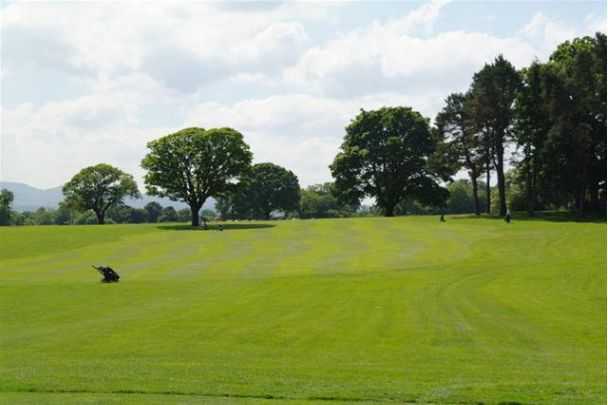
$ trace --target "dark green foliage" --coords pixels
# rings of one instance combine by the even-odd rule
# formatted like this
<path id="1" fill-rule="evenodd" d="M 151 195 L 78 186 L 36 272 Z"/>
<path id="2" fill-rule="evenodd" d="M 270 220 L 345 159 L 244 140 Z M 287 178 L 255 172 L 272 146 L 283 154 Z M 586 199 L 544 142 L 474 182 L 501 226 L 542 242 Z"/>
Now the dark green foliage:
<path id="1" fill-rule="evenodd" d="M 482 171 L 486 172 L 486 210 L 503 216 L 508 205 L 513 209 L 526 209 L 531 216 L 538 209 L 574 208 L 580 215 L 590 212 L 605 211 L 606 202 L 606 35 L 599 33 L 592 37 L 577 38 L 560 44 L 547 63 L 534 62 L 519 73 L 501 56 L 475 74 L 471 88 L 466 94 L 452 94 L 447 98 L 445 107 L 436 118 L 437 131 L 444 135 L 445 143 L 440 143 L 435 155 L 448 165 L 467 170 L 473 187 Z M 511 178 L 507 179 L 504 158 L 505 149 L 511 145 L 517 148 Z M 496 195 L 490 193 L 490 171 L 495 171 L 497 180 Z M 493 203 L 499 204 L 497 210 L 491 210 Z"/>
<path id="2" fill-rule="evenodd" d="M 546 153 L 549 158 L 544 161 L 545 180 L 549 188 L 557 192 L 553 199 L 570 202 L 579 214 L 592 210 L 605 209 L 606 167 L 606 35 L 598 33 L 595 37 L 584 37 L 562 43 L 551 57 L 547 67 L 546 86 L 548 111 L 552 124 L 545 142 Z"/>
<path id="3" fill-rule="evenodd" d="M 151 202 L 147 204 L 146 204 L 144 208 L 146 210 L 147 214 L 147 221 L 145 222 L 158 222 L 162 212 L 163 208 L 159 203 L 155 202 Z"/>
<path id="4" fill-rule="evenodd" d="M 159 222 L 177 222 L 178 218 L 177 212 L 173 207 L 169 206 L 167 207 L 162 208 L 161 214 L 159 218 Z"/>
<path id="5" fill-rule="evenodd" d="M 544 147 L 551 124 L 546 97 L 546 87 L 544 82 L 547 74 L 545 65 L 535 62 L 523 71 L 523 85 L 516 99 L 515 138 L 517 145 L 523 151 L 523 156 L 518 164 L 521 174 L 525 176 L 525 183 L 526 200 L 525 208 L 531 216 L 534 212 L 542 206 L 540 194 L 542 187 L 542 180 L 541 171 L 544 160 Z"/>
<path id="6" fill-rule="evenodd" d="M 33 220 L 35 224 L 40 225 L 50 225 L 54 224 L 54 219 L 53 212 L 50 211 L 43 207 L 41 207 L 36 210 L 33 214 Z"/>
<path id="7" fill-rule="evenodd" d="M 185 208 L 183 209 L 177 210 L 177 221 L 180 222 L 187 222 L 191 220 L 191 214 L 189 209 Z"/>
<path id="8" fill-rule="evenodd" d="M 205 218 L 207 220 L 213 220 L 217 218 L 217 212 L 211 209 L 203 209 L 201 212 L 201 218 Z"/>
<path id="9" fill-rule="evenodd" d="M 446 208 L 445 212 L 451 214 L 476 213 L 486 210 L 484 183 L 477 183 L 479 195 L 476 202 L 472 181 L 468 180 L 460 179 L 451 183 L 447 187 L 450 194 L 446 204 Z"/>
<path id="10" fill-rule="evenodd" d="M 247 219 L 269 219 L 272 212 L 279 211 L 286 215 L 298 211 L 300 200 L 300 188 L 298 180 L 294 173 L 280 166 L 270 163 L 259 163 L 252 166 L 250 170 L 242 177 L 240 183 L 236 185 L 231 193 L 227 193 L 218 199 L 218 209 L 222 214 L 222 218 Z"/>
<path id="11" fill-rule="evenodd" d="M 85 211 L 76 216 L 75 223 L 75 224 L 82 225 L 87 225 L 96 224 L 97 220 L 95 214 L 91 211 Z"/>
<path id="12" fill-rule="evenodd" d="M 438 185 L 441 173 L 429 164 L 429 157 L 435 152 L 438 142 L 431 134 L 428 121 L 419 113 L 408 107 L 385 107 L 375 111 L 361 110 L 361 114 L 354 118 L 346 129 L 346 134 L 339 152 L 330 168 L 334 177 L 338 196 L 342 203 L 355 204 L 361 201 L 365 196 L 375 198 L 378 206 L 382 209 L 385 216 L 393 216 L 397 205 L 401 202 L 411 199 L 439 205 L 443 203 L 447 197 L 447 191 Z"/>
<path id="13" fill-rule="evenodd" d="M 513 129 L 514 102 L 521 85 L 521 76 L 514 66 L 500 55 L 496 58 L 492 64 L 487 64 L 478 72 L 474 76 L 471 88 L 471 112 L 475 130 L 483 134 L 486 158 L 486 171 L 492 166 L 496 171 L 499 194 L 499 205 L 500 215 L 504 216 L 506 212 L 506 197 L 504 156 L 505 146 L 511 138 Z"/>
<path id="14" fill-rule="evenodd" d="M 473 212 L 478 216 L 482 209 L 479 197 L 478 179 L 482 174 L 484 158 L 483 140 L 481 134 L 476 128 L 474 124 L 471 104 L 472 100 L 471 94 L 454 93 L 449 95 L 446 100 L 446 104 L 436 118 L 435 124 L 444 141 L 436 154 L 454 172 L 461 168 L 465 169 L 469 177 L 471 186 L 474 206 Z"/>
<path id="15" fill-rule="evenodd" d="M 147 222 L 148 218 L 148 211 L 142 208 L 133 208 L 130 210 L 129 223 L 135 223 L 135 224 Z"/>
<path id="16" fill-rule="evenodd" d="M 56 210 L 52 213 L 53 217 L 53 220 L 56 225 L 67 225 L 73 223 L 75 214 L 74 210 L 69 207 L 65 202 L 61 202 Z"/>
<path id="17" fill-rule="evenodd" d="M 350 205 L 340 204 L 336 195 L 335 187 L 334 183 L 328 182 L 321 184 L 313 185 L 301 190 L 300 213 L 300 218 L 318 218 L 341 217 L 346 217 L 354 215 L 359 205 Z"/>
<path id="18" fill-rule="evenodd" d="M 549 62 L 543 64 L 536 62 L 523 71 L 524 85 L 519 93 L 516 102 L 515 139 L 521 152 L 513 182 L 524 195 L 525 208 L 532 215 L 535 210 L 550 208 L 574 208 L 579 215 L 592 211 L 601 211 L 605 210 L 606 168 L 606 35 L 598 33 L 595 37 L 583 37 L 562 43 L 551 56 Z M 521 205 L 522 199 L 518 197 L 517 204 Z"/>
<path id="19" fill-rule="evenodd" d="M 205 130 L 201 128 L 188 128 L 148 143 L 149 152 L 142 161 L 141 165 L 147 172 L 145 177 L 146 187 L 149 194 L 186 202 L 191 207 L 191 220 L 193 226 L 199 226 L 199 212 L 205 201 L 212 196 L 220 196 L 232 190 L 235 181 L 247 171 L 251 162 L 252 155 L 241 134 L 233 129 L 225 128 Z"/>
<path id="20" fill-rule="evenodd" d="M 117 223 L 129 223 L 131 219 L 131 212 L 133 209 L 132 207 L 122 204 L 110 208 L 107 215 L 111 218 Z"/>
<path id="21" fill-rule="evenodd" d="M 11 213 L 11 205 L 14 199 L 14 196 L 12 192 L 6 189 L 2 189 L 0 192 L 0 226 L 10 225 Z"/>
<path id="22" fill-rule="evenodd" d="M 91 210 L 96 214 L 98 224 L 103 224 L 106 211 L 111 207 L 121 203 L 124 197 L 129 196 L 138 198 L 140 195 L 136 184 L 132 176 L 123 172 L 119 169 L 103 163 L 95 166 L 91 166 L 83 169 L 72 178 L 69 182 L 64 185 L 63 190 L 66 204 L 70 207 L 79 210 Z"/>

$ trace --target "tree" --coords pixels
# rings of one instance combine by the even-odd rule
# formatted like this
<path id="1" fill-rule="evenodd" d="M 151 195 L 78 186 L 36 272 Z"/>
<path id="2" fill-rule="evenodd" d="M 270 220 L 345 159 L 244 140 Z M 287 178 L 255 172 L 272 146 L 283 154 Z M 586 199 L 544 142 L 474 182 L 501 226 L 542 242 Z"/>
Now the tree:
<path id="1" fill-rule="evenodd" d="M 97 220 L 95 215 L 92 211 L 88 210 L 87 211 L 80 213 L 76 218 L 74 222 L 75 224 L 80 225 L 89 225 L 97 223 Z"/>
<path id="2" fill-rule="evenodd" d="M 546 66 L 535 61 L 522 72 L 523 84 L 516 98 L 514 136 L 518 147 L 522 149 L 523 159 L 519 162 L 520 172 L 525 178 L 526 207 L 529 215 L 533 215 L 539 204 L 539 183 L 541 179 L 540 173 L 543 163 L 544 145 L 551 127 L 547 106 L 545 90 Z"/>
<path id="3" fill-rule="evenodd" d="M 39 207 L 33 214 L 33 219 L 35 224 L 38 225 L 50 225 L 54 223 L 54 216 L 52 211 L 47 209 L 44 207 Z"/>
<path id="4" fill-rule="evenodd" d="M 300 217 L 305 218 L 319 218 L 352 216 L 359 206 L 340 205 L 336 196 L 335 185 L 331 181 L 326 183 L 313 185 L 301 190 L 300 213 Z"/>
<path id="5" fill-rule="evenodd" d="M 257 219 L 269 219 L 272 211 L 281 211 L 285 213 L 295 211 L 299 208 L 300 190 L 298 179 L 294 173 L 280 166 L 270 163 L 258 163 L 253 166 L 242 179 L 240 186 L 236 190 L 236 194 L 233 200 L 233 212 L 238 213 L 243 217 L 251 217 Z"/>
<path id="6" fill-rule="evenodd" d="M 511 137 L 515 98 L 521 86 L 521 78 L 518 72 L 511 63 L 499 55 L 492 64 L 486 64 L 479 72 L 474 75 L 471 91 L 471 106 L 477 130 L 486 136 L 486 168 L 488 176 L 491 164 L 496 170 L 500 204 L 500 215 L 504 216 L 506 212 L 506 198 L 504 160 L 504 153 L 505 145 Z M 489 183 L 489 177 L 485 180 Z"/>
<path id="7" fill-rule="evenodd" d="M 71 207 L 80 210 L 91 210 L 95 213 L 98 224 L 104 224 L 105 213 L 111 207 L 122 203 L 123 199 L 127 196 L 139 198 L 140 196 L 137 186 L 132 176 L 108 164 L 101 163 L 97 165 L 88 167 L 83 169 L 78 173 L 67 183 L 63 186 L 63 193 L 65 197 L 65 202 Z"/>
<path id="8" fill-rule="evenodd" d="M 192 226 L 199 226 L 199 212 L 205 201 L 212 196 L 216 197 L 228 192 L 234 187 L 234 182 L 247 171 L 251 163 L 252 155 L 241 134 L 233 129 L 225 128 L 205 130 L 201 128 L 187 128 L 148 143 L 149 152 L 142 161 L 141 165 L 147 172 L 145 177 L 146 187 L 149 194 L 183 201 L 190 206 Z"/>
<path id="9" fill-rule="evenodd" d="M 479 210 L 485 210 L 485 190 L 480 192 L 480 196 L 484 198 L 475 198 L 474 188 L 470 180 L 461 179 L 453 182 L 448 185 L 449 197 L 446 204 L 446 212 L 452 214 L 475 213 Z M 485 185 L 483 182 L 478 183 L 478 188 L 483 189 Z"/>
<path id="10" fill-rule="evenodd" d="M 131 218 L 133 208 L 127 205 L 123 204 L 117 204 L 109 209 L 106 215 L 110 218 L 116 223 L 129 223 Z"/>
<path id="11" fill-rule="evenodd" d="M 10 225 L 11 211 L 11 205 L 14 199 L 14 194 L 7 189 L 2 189 L 0 192 L 0 226 Z"/>
<path id="12" fill-rule="evenodd" d="M 54 223 L 57 225 L 63 225 L 72 224 L 74 219 L 74 214 L 73 209 L 70 208 L 66 203 L 62 201 L 57 209 L 54 213 Z"/>
<path id="13" fill-rule="evenodd" d="M 564 201 L 573 201 L 577 214 L 582 214 L 591 209 L 605 208 L 605 203 L 600 202 L 601 191 L 606 189 L 606 35 L 598 33 L 595 37 L 583 37 L 561 43 L 548 61 L 545 83 L 549 116 L 552 124 L 545 142 L 545 153 L 549 158 L 544 161 L 545 180 L 551 184 L 551 188 L 559 192 L 558 198 Z"/>
<path id="14" fill-rule="evenodd" d="M 191 219 L 190 210 L 191 209 L 186 208 L 182 208 L 184 209 L 177 210 L 177 221 L 180 222 L 187 222 Z"/>
<path id="15" fill-rule="evenodd" d="M 144 209 L 147 211 L 147 222 L 149 222 L 154 223 L 159 221 L 159 218 L 163 210 L 163 207 L 158 203 L 153 201 L 145 205 Z"/>
<path id="16" fill-rule="evenodd" d="M 159 218 L 160 223 L 161 222 L 177 222 L 178 218 L 177 212 L 174 207 L 170 206 L 162 208 L 162 212 Z"/>
<path id="17" fill-rule="evenodd" d="M 456 165 L 456 168 L 464 167 L 468 173 L 472 188 L 475 215 L 480 215 L 480 207 L 478 185 L 478 181 L 483 169 L 483 145 L 480 134 L 477 132 L 472 124 L 470 105 L 471 94 L 453 93 L 448 96 L 445 102 L 445 106 L 436 118 L 436 127 L 446 141 L 446 147 L 442 154 L 442 159 L 447 160 L 446 164 Z"/>
<path id="18" fill-rule="evenodd" d="M 129 223 L 133 223 L 137 224 L 146 222 L 148 218 L 148 213 L 145 209 L 141 208 L 132 208 L 129 212 L 130 216 L 129 217 Z"/>
<path id="19" fill-rule="evenodd" d="M 341 202 L 358 203 L 366 196 L 375 198 L 377 204 L 383 211 L 385 216 L 393 216 L 398 203 L 406 199 L 415 199 L 437 205 L 442 204 L 447 197 L 447 191 L 438 185 L 440 174 L 428 164 L 429 156 L 433 154 L 437 145 L 437 139 L 431 136 L 428 120 L 419 113 L 408 107 L 385 107 L 375 111 L 361 111 L 346 128 L 346 134 L 339 152 L 330 168 L 335 181 L 337 193 Z"/>
<path id="20" fill-rule="evenodd" d="M 214 220 L 217 218 L 217 214 L 215 210 L 211 209 L 203 209 L 201 212 L 201 218 L 205 218 L 207 220 Z"/>
<path id="21" fill-rule="evenodd" d="M 249 205 L 241 206 L 241 205 L 245 199 L 238 197 L 244 193 L 243 186 L 240 182 L 234 186 L 230 191 L 216 198 L 216 203 L 215 208 L 218 212 L 221 218 L 225 220 L 230 219 L 252 219 L 252 215 L 249 209 Z"/>

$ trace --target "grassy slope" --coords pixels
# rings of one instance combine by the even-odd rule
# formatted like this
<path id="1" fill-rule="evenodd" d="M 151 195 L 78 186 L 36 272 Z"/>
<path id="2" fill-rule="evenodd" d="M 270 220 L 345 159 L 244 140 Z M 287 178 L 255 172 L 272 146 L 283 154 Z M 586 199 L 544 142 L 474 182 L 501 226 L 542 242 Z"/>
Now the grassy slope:
<path id="1" fill-rule="evenodd" d="M 436 402 L 606 403 L 606 225 L 533 221 L 506 223 L 487 219 L 451 219 L 443 225 L 435 218 L 413 218 L 294 221 L 228 228 L 225 232 L 183 230 L 146 225 L 116 225 L 100 227 L 39 227 L 0 229 L 0 392 L 0 401 L 75 403 L 158 403 L 239 402 L 266 403 L 258 398 L 304 399 L 385 400 Z M 111 263 L 124 277 L 119 285 L 102 285 L 90 264 Z"/>

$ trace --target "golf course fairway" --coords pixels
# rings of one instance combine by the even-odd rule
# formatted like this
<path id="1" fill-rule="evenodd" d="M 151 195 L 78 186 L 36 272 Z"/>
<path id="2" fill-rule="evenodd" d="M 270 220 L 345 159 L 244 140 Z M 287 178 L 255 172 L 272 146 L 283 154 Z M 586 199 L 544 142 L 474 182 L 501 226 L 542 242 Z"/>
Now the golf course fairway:
<path id="1" fill-rule="evenodd" d="M 0 403 L 105 404 L 131 403 L 172 404 L 382 403 L 535 404 L 606 404 L 606 224 L 516 219 L 511 225 L 495 218 L 449 217 L 441 224 L 436 216 L 225 223 L 223 233 L 215 228 L 205 231 L 178 224 L 0 227 Z M 109 265 L 121 275 L 119 284 L 103 284 L 91 265 Z"/>

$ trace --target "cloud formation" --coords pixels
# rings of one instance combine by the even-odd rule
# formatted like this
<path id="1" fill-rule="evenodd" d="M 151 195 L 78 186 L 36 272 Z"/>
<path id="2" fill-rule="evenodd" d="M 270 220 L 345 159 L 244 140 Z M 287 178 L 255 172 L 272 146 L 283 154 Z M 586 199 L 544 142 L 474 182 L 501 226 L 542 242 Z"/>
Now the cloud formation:
<path id="1" fill-rule="evenodd" d="M 382 5 L 337 2 L 333 3 L 278 2 L 268 3 L 147 3 L 145 7 L 135 2 L 57 3 L 11 3 L 0 9 L 2 23 L 1 178 L 48 188 L 62 183 L 82 167 L 104 161 L 143 177 L 139 164 L 146 151 L 145 142 L 192 124 L 204 127 L 229 126 L 241 131 L 252 147 L 256 161 L 273 161 L 295 171 L 303 185 L 330 180 L 328 167 L 336 152 L 348 122 L 362 108 L 369 109 L 387 105 L 410 105 L 432 119 L 449 93 L 466 89 L 474 72 L 501 52 L 519 68 L 536 58 L 545 59 L 558 42 L 605 28 L 605 16 L 595 12 L 573 22 L 549 16 L 544 9 L 530 15 L 525 24 L 513 25 L 509 36 L 467 27 L 443 31 L 440 24 L 455 7 L 467 7 L 466 3 L 429 2 L 404 6 L 401 13 L 387 17 L 381 14 L 355 18 L 357 13 L 381 11 Z"/>

